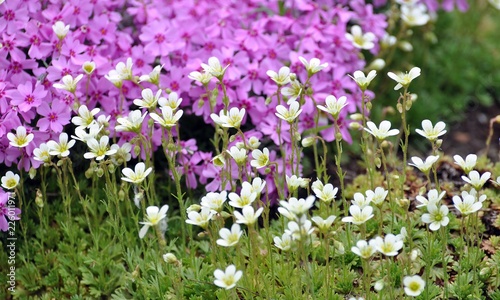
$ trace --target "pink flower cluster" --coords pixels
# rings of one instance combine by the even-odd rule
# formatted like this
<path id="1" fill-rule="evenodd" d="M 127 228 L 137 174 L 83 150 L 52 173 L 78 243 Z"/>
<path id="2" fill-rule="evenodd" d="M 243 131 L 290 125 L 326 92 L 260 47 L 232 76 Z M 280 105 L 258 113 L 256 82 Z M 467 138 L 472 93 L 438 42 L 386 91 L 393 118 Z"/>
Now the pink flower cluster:
<path id="1" fill-rule="evenodd" d="M 15 164 L 24 169 L 36 168 L 42 163 L 34 159 L 34 149 L 51 139 L 56 139 L 77 112 L 79 106 L 85 104 L 89 109 L 100 108 L 99 115 L 109 116 L 111 134 L 119 138 L 119 145 L 133 138 L 132 133 L 113 131 L 117 117 L 125 117 L 135 108 L 133 100 L 141 97 L 142 87 L 154 87 L 145 81 L 142 86 L 126 80 L 119 89 L 107 77 L 110 71 L 131 58 L 133 76 L 148 75 L 157 64 L 162 66 L 160 86 L 178 94 L 183 100 L 181 105 L 185 115 L 198 115 L 208 124 L 213 124 L 208 97 L 203 89 L 187 77 L 190 72 L 201 69 L 199 65 L 215 55 L 224 65 L 229 65 L 224 78 L 231 107 L 245 108 L 248 113 L 244 122 L 252 128 L 247 134 L 279 143 L 276 133 L 277 119 L 274 115 L 277 104 L 275 98 L 266 106 L 266 98 L 276 92 L 276 87 L 266 74 L 267 70 L 277 70 L 284 65 L 289 65 L 298 78 L 305 80 L 307 73 L 297 57 L 317 58 L 330 65 L 312 78 L 313 96 L 318 103 L 323 103 L 327 95 L 346 96 L 350 104 L 345 113 L 356 111 L 360 101 L 360 92 L 355 83 L 346 75 L 364 67 L 365 63 L 360 52 L 345 36 L 353 24 L 359 25 L 364 32 L 373 32 L 376 43 L 385 35 L 386 17 L 375 12 L 372 6 L 363 0 L 346 1 L 342 0 L 306 0 L 286 1 L 283 8 L 274 0 L 245 0 L 237 1 L 215 0 L 162 0 L 92 0 L 88 1 L 68 0 L 9 0 L 0 4 L 0 146 L 0 162 L 8 166 Z M 182 157 L 183 169 L 191 187 L 217 177 L 217 173 L 210 161 L 212 154 L 198 151 L 195 140 L 183 141 L 186 153 Z M 314 103 L 307 100 L 300 118 L 299 129 L 303 131 L 313 126 Z M 74 93 L 53 87 L 66 75 L 75 77 L 84 74 Z M 8 133 L 16 132 L 23 126 L 29 139 L 26 147 L 16 147 L 8 137 Z M 95 62 L 95 71 L 87 75 L 81 67 L 88 62 Z M 334 140 L 333 128 L 322 132 L 326 141 Z M 214 110 L 218 112 L 223 106 L 220 94 Z M 55 30 L 57 20 L 63 22 L 64 26 Z M 350 138 L 343 121 L 345 139 Z M 157 137 L 153 142 L 157 146 L 162 143 Z M 215 88 L 215 80 L 208 87 Z M 370 51 L 377 53 L 377 46 Z"/>

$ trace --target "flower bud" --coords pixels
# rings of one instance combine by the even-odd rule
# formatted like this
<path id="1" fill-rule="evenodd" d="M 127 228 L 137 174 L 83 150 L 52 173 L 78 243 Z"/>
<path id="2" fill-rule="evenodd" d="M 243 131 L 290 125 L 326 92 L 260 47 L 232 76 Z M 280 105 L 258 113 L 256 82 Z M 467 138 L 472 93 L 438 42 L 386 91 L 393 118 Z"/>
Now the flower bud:
<path id="1" fill-rule="evenodd" d="M 315 137 L 305 137 L 307 138 L 303 138 L 301 142 L 302 146 L 302 147 L 306 148 L 311 146 L 316 142 Z"/>
<path id="2" fill-rule="evenodd" d="M 351 114 L 349 117 L 350 119 L 355 121 L 359 121 L 363 120 L 363 115 L 360 113 L 353 113 L 355 114 Z"/>
<path id="3" fill-rule="evenodd" d="M 411 251 L 410 257 L 411 261 L 415 261 L 420 255 L 419 250 L 415 249 Z"/>
<path id="4" fill-rule="evenodd" d="M 402 51 L 409 52 L 413 51 L 413 47 L 412 44 L 407 41 L 400 41 L 398 44 L 399 47 Z"/>
<path id="5" fill-rule="evenodd" d="M 397 107 L 396 105 L 397 110 L 401 115 L 403 111 L 402 104 L 401 103 L 397 103 Z"/>
<path id="6" fill-rule="evenodd" d="M 125 199 L 126 195 L 125 191 L 122 189 L 120 189 L 118 193 L 118 198 L 121 202 L 122 201 Z"/>
<path id="7" fill-rule="evenodd" d="M 366 105 L 367 110 L 371 110 L 372 108 L 372 103 L 371 102 L 367 102 Z"/>
<path id="8" fill-rule="evenodd" d="M 294 132 L 294 139 L 297 141 L 301 140 L 301 136 L 299 132 Z"/>
<path id="9" fill-rule="evenodd" d="M 343 255 L 345 253 L 345 249 L 344 245 L 340 242 L 338 241 L 334 241 L 334 245 L 336 249 L 339 253 L 339 254 Z"/>
<path id="10" fill-rule="evenodd" d="M 297 77 L 296 73 L 290 73 L 289 76 L 291 81 L 295 81 Z"/>
<path id="11" fill-rule="evenodd" d="M 385 149 L 389 147 L 390 146 L 390 142 L 389 142 L 385 140 L 381 143 L 381 147 Z"/>
<path id="12" fill-rule="evenodd" d="M 100 168 L 98 168 L 95 170 L 96 174 L 99 178 L 103 176 L 104 175 L 104 171 L 103 169 L 99 167 Z"/>
<path id="13" fill-rule="evenodd" d="M 37 170 L 35 168 L 31 167 L 29 171 L 29 175 L 30 179 L 34 179 L 37 173 Z"/>
<path id="14" fill-rule="evenodd" d="M 406 102 L 406 111 L 409 111 L 411 109 L 413 102 L 411 99 L 407 101 Z"/>
<path id="15" fill-rule="evenodd" d="M 261 144 L 258 138 L 253 136 L 248 139 L 248 143 L 247 143 L 249 147 L 253 150 L 253 149 L 257 149 L 260 145 Z"/>
<path id="16" fill-rule="evenodd" d="M 371 62 L 367 68 L 367 69 L 371 70 L 375 70 L 378 71 L 384 68 L 386 64 L 384 60 L 380 58 L 378 58 Z"/>
<path id="17" fill-rule="evenodd" d="M 340 132 L 336 132 L 335 137 L 336 140 L 341 141 L 342 141 L 342 134 Z"/>
<path id="18" fill-rule="evenodd" d="M 41 191 L 39 190 L 41 189 L 37 189 L 36 192 L 35 202 L 36 204 L 39 208 L 43 208 L 44 207 L 43 196 Z"/>
<path id="19" fill-rule="evenodd" d="M 267 97 L 265 101 L 265 104 L 268 105 L 271 103 L 272 99 L 271 97 Z"/>
<path id="20" fill-rule="evenodd" d="M 171 264 L 177 265 L 179 262 L 176 256 L 172 253 L 167 253 L 163 255 L 163 258 L 166 263 Z"/>
<path id="21" fill-rule="evenodd" d="M 58 160 L 60 161 L 57 161 L 56 165 L 59 167 L 61 167 L 63 164 L 63 160 Z"/>
<path id="22" fill-rule="evenodd" d="M 187 214 L 188 213 L 193 211 L 198 212 L 201 210 L 201 206 L 197 204 L 193 204 L 189 206 L 186 210 Z"/>
<path id="23" fill-rule="evenodd" d="M 90 168 L 86 170 L 85 173 L 85 177 L 88 179 L 92 178 L 94 172 L 94 168 L 92 167 L 88 167 Z"/>
<path id="24" fill-rule="evenodd" d="M 137 192 L 136 194 L 135 192 L 134 199 L 134 204 L 138 207 L 140 207 L 140 202 L 144 199 L 144 195 L 143 192 Z"/>
<path id="25" fill-rule="evenodd" d="M 266 167 L 264 172 L 266 173 L 264 174 L 269 174 L 271 171 L 272 170 L 268 167 Z"/>
<path id="26" fill-rule="evenodd" d="M 226 219 L 232 217 L 232 214 L 229 213 L 225 211 L 223 211 L 219 214 L 223 217 L 222 218 Z"/>
<path id="27" fill-rule="evenodd" d="M 435 143 L 438 148 L 441 147 L 443 140 L 441 139 L 437 139 Z"/>
<path id="28" fill-rule="evenodd" d="M 114 173 L 116 169 L 115 165 L 114 164 L 110 164 L 108 167 L 108 171 L 111 173 Z"/>
<path id="29" fill-rule="evenodd" d="M 229 138 L 229 142 L 231 142 L 231 143 L 235 141 L 236 137 L 235 135 L 231 135 Z"/>
<path id="30" fill-rule="evenodd" d="M 354 130 L 358 130 L 362 128 L 362 125 L 356 122 L 350 122 L 352 123 L 348 123 L 350 124 L 348 125 L 350 129 Z"/>
<path id="31" fill-rule="evenodd" d="M 377 168 L 381 168 L 382 162 L 381 164 L 381 159 L 378 157 L 376 157 L 375 160 L 375 164 Z"/>
<path id="32" fill-rule="evenodd" d="M 376 280 L 374 287 L 375 291 L 379 292 L 380 291 L 384 288 L 384 281 L 382 280 L 378 280 L 377 282 Z"/>
<path id="33" fill-rule="evenodd" d="M 139 156 L 141 152 L 141 147 L 136 145 L 134 148 L 134 152 L 135 156 Z"/>

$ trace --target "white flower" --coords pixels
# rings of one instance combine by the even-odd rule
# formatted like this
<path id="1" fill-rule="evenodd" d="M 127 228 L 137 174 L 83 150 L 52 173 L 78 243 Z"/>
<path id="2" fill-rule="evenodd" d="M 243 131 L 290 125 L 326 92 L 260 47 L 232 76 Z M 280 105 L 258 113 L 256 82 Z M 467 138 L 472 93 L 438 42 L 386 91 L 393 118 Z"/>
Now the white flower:
<path id="1" fill-rule="evenodd" d="M 110 70 L 105 76 L 105 78 L 118 88 L 121 88 L 123 84 L 123 80 L 121 75 L 115 70 Z"/>
<path id="2" fill-rule="evenodd" d="M 108 148 L 109 137 L 107 136 L 102 136 L 99 141 L 99 142 L 94 138 L 92 138 L 87 141 L 87 145 L 90 149 L 90 152 L 88 152 L 84 154 L 84 158 L 89 159 L 95 158 L 97 160 L 101 160 L 107 155 L 111 155 L 115 154 L 117 150 L 115 149 L 108 149 L 109 147 Z"/>
<path id="3" fill-rule="evenodd" d="M 413 276 L 405 276 L 403 280 L 404 288 L 406 295 L 415 297 L 420 295 L 424 290 L 425 286 L 425 282 L 419 275 L 415 275 Z"/>
<path id="4" fill-rule="evenodd" d="M 100 110 L 99 108 L 95 108 L 91 110 L 88 109 L 86 105 L 83 105 L 78 108 L 78 116 L 73 117 L 71 121 L 75 125 L 82 128 L 88 128 L 88 127 L 96 122 L 94 118 L 94 117 Z"/>
<path id="5" fill-rule="evenodd" d="M 480 176 L 478 172 L 474 170 L 470 172 L 469 171 L 468 177 L 466 176 L 462 176 L 461 178 L 477 190 L 481 189 L 485 183 L 489 180 L 491 176 L 491 172 L 486 172 L 484 173 Z"/>
<path id="6" fill-rule="evenodd" d="M 500 0 L 488 0 L 489 3 L 494 7 L 499 10 L 500 10 Z"/>
<path id="7" fill-rule="evenodd" d="M 235 161 L 238 165 L 240 165 L 244 164 L 247 160 L 247 154 L 246 149 L 242 148 L 241 149 L 235 146 L 233 146 L 228 150 L 226 150 Z"/>
<path id="8" fill-rule="evenodd" d="M 125 181 L 137 184 L 141 183 L 151 172 L 152 171 L 152 167 L 150 167 L 146 169 L 146 167 L 145 163 L 141 162 L 140 162 L 135 165 L 134 170 L 130 168 L 125 168 L 121 171 L 125 177 L 120 178 Z"/>
<path id="9" fill-rule="evenodd" d="M 287 84 L 291 81 L 290 76 L 290 70 L 288 67 L 284 66 L 285 67 L 281 67 L 278 73 L 272 70 L 268 70 L 266 73 L 277 85 L 282 86 Z"/>
<path id="10" fill-rule="evenodd" d="M 317 104 L 317 108 L 330 114 L 335 118 L 333 119 L 337 119 L 342 109 L 346 106 L 347 106 L 347 100 L 346 96 L 342 96 L 337 99 L 334 95 L 330 95 L 326 97 L 325 102 L 326 106 L 318 105 Z"/>
<path id="11" fill-rule="evenodd" d="M 280 118 L 289 123 L 291 123 L 299 116 L 302 111 L 298 102 L 296 101 L 292 101 L 289 103 L 289 107 L 288 109 L 282 105 L 277 105 L 276 107 L 276 111 L 275 115 Z"/>
<path id="12" fill-rule="evenodd" d="M 81 127 L 81 126 L 75 128 L 75 136 L 71 136 L 73 139 L 81 141 L 85 143 L 92 138 L 96 138 L 103 127 L 98 124 L 98 123 L 94 122 L 87 128 L 89 128 L 89 132 L 88 133 L 85 131 L 85 127 Z"/>
<path id="13" fill-rule="evenodd" d="M 350 215 L 351 216 L 343 217 L 342 220 L 344 222 L 349 222 L 358 225 L 365 223 L 365 222 L 373 217 L 373 209 L 371 206 L 367 206 L 362 209 L 359 206 L 355 205 L 351 205 L 349 209 Z"/>
<path id="14" fill-rule="evenodd" d="M 328 231 L 331 227 L 336 217 L 335 215 L 331 215 L 326 219 L 322 219 L 321 217 L 317 216 L 312 217 L 311 220 L 315 223 L 319 230 L 324 232 Z"/>
<path id="15" fill-rule="evenodd" d="M 309 180 L 310 179 L 305 179 L 301 177 L 298 177 L 295 175 L 290 176 L 290 178 L 287 174 L 286 177 L 285 177 L 288 188 L 290 192 L 292 192 L 296 190 L 300 187 L 305 188 L 308 186 Z"/>
<path id="16" fill-rule="evenodd" d="M 148 112 L 144 112 L 144 114 L 139 110 L 135 110 L 130 112 L 126 118 L 123 117 L 117 118 L 117 123 L 121 124 L 115 126 L 115 131 L 119 132 L 126 131 L 131 132 L 135 132 L 137 133 L 141 131 L 142 124 Z"/>
<path id="17" fill-rule="evenodd" d="M 362 71 L 358 70 L 353 73 L 353 76 L 349 75 L 358 85 L 363 91 L 367 89 L 368 86 L 375 77 L 377 75 L 376 70 L 371 70 L 365 77 L 365 75 Z"/>
<path id="18" fill-rule="evenodd" d="M 322 184 L 321 188 L 314 187 L 314 183 L 313 182 L 313 187 L 312 189 L 316 196 L 318 198 L 322 201 L 328 203 L 335 199 L 338 189 L 337 187 L 334 188 L 332 184 L 329 183 L 323 186 Z"/>
<path id="19" fill-rule="evenodd" d="M 87 75 L 91 75 L 95 70 L 96 69 L 96 65 L 95 62 L 91 61 L 85 61 L 82 65 L 82 69 Z"/>
<path id="20" fill-rule="evenodd" d="M 68 137 L 67 133 L 64 132 L 59 135 L 59 143 L 52 141 L 53 140 L 47 142 L 47 146 L 49 147 L 49 154 L 52 155 L 57 155 L 61 157 L 67 157 L 70 153 L 69 149 L 72 148 L 75 143 L 75 139 L 68 142 Z"/>
<path id="21" fill-rule="evenodd" d="M 71 93 L 73 93 L 76 91 L 77 83 L 83 78 L 83 74 L 78 75 L 76 78 L 74 78 L 70 74 L 63 76 L 61 80 L 63 82 L 61 83 L 54 83 L 53 86 L 54 88 L 61 89 L 65 90 Z"/>
<path id="22" fill-rule="evenodd" d="M 469 196 L 470 196 L 474 197 L 477 201 L 482 202 L 484 202 L 487 198 L 487 196 L 486 195 L 482 195 L 478 197 L 478 192 L 474 189 L 472 189 L 468 192 L 466 191 L 462 191 L 461 196 L 462 194 L 462 198 Z"/>
<path id="23" fill-rule="evenodd" d="M 374 190 L 376 191 L 368 190 L 365 193 L 366 197 L 371 199 L 371 200 L 375 205 L 379 205 L 383 203 L 383 202 L 386 198 L 388 194 L 388 191 L 381 187 L 378 187 Z"/>
<path id="24" fill-rule="evenodd" d="M 320 60 L 317 58 L 313 58 L 308 62 L 304 57 L 300 56 L 299 55 L 299 59 L 305 67 L 308 73 L 309 77 L 327 67 L 328 67 L 328 63 L 325 63 L 321 64 Z"/>
<path id="25" fill-rule="evenodd" d="M 209 192 L 206 196 L 202 197 L 200 205 L 203 207 L 205 207 L 209 208 L 214 211 L 218 212 L 222 211 L 223 206 L 227 199 L 227 191 L 223 191 L 219 193 L 213 192 Z"/>
<path id="26" fill-rule="evenodd" d="M 269 164 L 270 160 L 269 156 L 269 152 L 268 148 L 264 148 L 262 151 L 258 149 L 253 150 L 252 153 L 252 158 L 253 158 L 250 163 L 253 168 L 259 169 L 265 167 Z"/>
<path id="27" fill-rule="evenodd" d="M 295 80 L 291 81 L 291 86 L 285 87 L 281 89 L 281 93 L 282 95 L 288 97 L 287 104 L 290 105 L 292 101 L 296 101 L 297 98 L 301 96 L 302 90 L 302 86 L 299 81 Z"/>
<path id="28" fill-rule="evenodd" d="M 355 199 L 351 200 L 352 205 L 358 206 L 358 207 L 362 209 L 365 207 L 370 205 L 372 199 L 368 197 L 364 198 L 366 197 L 361 193 L 358 192 L 353 195 L 353 198 Z"/>
<path id="29" fill-rule="evenodd" d="M 431 121 L 426 119 L 422 121 L 422 129 L 424 130 L 418 129 L 414 130 L 419 134 L 427 139 L 432 142 L 436 140 L 438 137 L 443 135 L 448 131 L 444 130 L 446 126 L 446 125 L 443 121 L 437 122 L 435 126 L 432 125 Z"/>
<path id="30" fill-rule="evenodd" d="M 412 157 L 411 159 L 413 163 L 409 163 L 409 165 L 411 165 L 417 168 L 421 171 L 427 175 L 432 166 L 439 158 L 439 156 L 433 156 L 431 155 L 426 158 L 425 163 L 421 158 L 417 157 Z"/>
<path id="31" fill-rule="evenodd" d="M 262 193 L 263 190 L 266 185 L 266 181 L 263 180 L 259 177 L 257 177 L 252 180 L 252 183 L 247 182 L 243 182 L 242 184 L 242 188 L 244 189 L 248 189 L 252 192 L 254 192 L 258 194 Z"/>
<path id="32" fill-rule="evenodd" d="M 291 249 L 292 243 L 292 237 L 288 233 L 284 233 L 281 238 L 276 236 L 273 240 L 275 246 L 283 251 L 287 251 Z"/>
<path id="33" fill-rule="evenodd" d="M 373 245 L 377 251 L 387 256 L 395 256 L 397 255 L 399 250 L 403 247 L 403 241 L 399 238 L 393 234 L 388 234 L 382 239 L 381 237 L 377 237 L 373 239 Z"/>
<path id="34" fill-rule="evenodd" d="M 435 189 L 431 189 L 433 190 L 429 190 L 427 195 L 428 199 L 420 195 L 416 196 L 416 200 L 420 202 L 420 204 L 415 206 L 418 208 L 422 207 L 426 207 L 429 203 L 433 203 L 437 205 L 439 201 L 443 198 L 446 193 L 446 191 L 442 191 L 439 195 L 437 190 Z"/>
<path id="35" fill-rule="evenodd" d="M 363 34 L 361 27 L 357 25 L 353 25 L 351 29 L 351 33 L 345 33 L 345 36 L 347 40 L 351 41 L 354 47 L 361 49 L 370 50 L 376 45 L 372 42 L 375 40 L 375 36 L 373 33 L 369 32 Z"/>
<path id="36" fill-rule="evenodd" d="M 18 174 L 14 174 L 12 171 L 8 171 L 1 179 L 2 186 L 4 189 L 11 190 L 16 188 L 19 183 L 20 179 L 20 177 Z"/>
<path id="37" fill-rule="evenodd" d="M 446 205 L 442 205 L 439 209 L 436 204 L 430 201 L 427 206 L 428 213 L 422 214 L 422 222 L 429 224 L 429 229 L 433 231 L 438 230 L 441 226 L 445 227 L 449 223 L 449 219 L 448 215 L 449 211 L 448 207 Z"/>
<path id="38" fill-rule="evenodd" d="M 281 211 L 279 207 L 278 209 L 281 214 L 284 208 L 290 213 L 295 216 L 300 216 L 306 213 L 311 209 L 314 204 L 315 198 L 314 196 L 309 196 L 305 199 L 301 198 L 302 199 L 298 199 L 294 197 L 292 197 L 287 201 L 283 201 L 285 200 L 280 201 L 280 205 L 282 206 Z"/>
<path id="39" fill-rule="evenodd" d="M 158 103 L 160 107 L 167 106 L 171 107 L 172 110 L 176 110 L 180 105 L 182 102 L 182 98 L 179 98 L 178 94 L 175 92 L 171 92 L 168 96 L 168 98 L 164 98 L 164 97 L 159 98 Z"/>
<path id="40" fill-rule="evenodd" d="M 217 244 L 224 247 L 229 247 L 233 246 L 237 244 L 243 232 L 242 232 L 239 224 L 236 223 L 232 225 L 231 230 L 224 228 L 220 229 L 219 234 L 221 238 L 216 241 Z"/>
<path id="41" fill-rule="evenodd" d="M 227 116 L 224 112 L 224 110 L 220 110 L 219 115 L 217 115 L 213 113 L 210 115 L 213 121 L 219 125 L 223 127 L 230 128 L 234 128 L 238 129 L 240 126 L 245 114 L 245 107 L 240 110 L 236 107 L 234 107 L 229 110 Z"/>
<path id="42" fill-rule="evenodd" d="M 150 113 L 150 117 L 155 121 L 155 123 L 159 124 L 163 127 L 170 128 L 176 125 L 179 120 L 182 116 L 183 114 L 183 110 L 178 110 L 174 115 L 172 108 L 169 106 L 165 106 L 160 108 L 162 114 L 161 116 L 156 113 Z"/>
<path id="43" fill-rule="evenodd" d="M 239 196 L 237 193 L 231 192 L 228 196 L 230 200 L 229 205 L 236 208 L 242 208 L 250 205 L 256 200 L 257 194 L 250 186 L 244 186 L 241 190 Z"/>
<path id="44" fill-rule="evenodd" d="M 391 122 L 386 120 L 385 120 L 380 123 L 379 128 L 372 122 L 370 121 L 367 122 L 367 127 L 369 128 L 363 128 L 364 130 L 368 132 L 374 136 L 379 140 L 382 140 L 390 136 L 394 136 L 399 134 L 399 130 L 397 129 L 390 129 L 391 127 Z"/>
<path id="45" fill-rule="evenodd" d="M 187 77 L 195 81 L 202 83 L 203 85 L 207 85 L 213 77 L 209 72 L 207 72 L 201 73 L 197 71 L 192 71 Z"/>
<path id="46" fill-rule="evenodd" d="M 473 195 L 467 194 L 462 196 L 462 198 L 459 196 L 454 196 L 452 199 L 455 207 L 460 211 L 462 215 L 467 215 L 476 212 L 482 208 L 482 203 L 481 201 L 477 201 L 476 197 Z"/>
<path id="47" fill-rule="evenodd" d="M 216 279 L 214 280 L 214 284 L 218 286 L 227 290 L 228 290 L 236 286 L 236 284 L 241 278 L 243 274 L 240 270 L 237 271 L 235 266 L 233 265 L 229 265 L 226 269 L 225 271 L 218 269 L 214 271 L 214 275 Z"/>
<path id="48" fill-rule="evenodd" d="M 60 21 L 56 21 L 54 25 L 52 25 L 52 28 L 57 37 L 61 40 L 65 38 L 65 37 L 68 33 L 70 29 L 70 25 L 65 25 L 64 22 Z"/>
<path id="49" fill-rule="evenodd" d="M 250 225 L 254 224 L 262 213 L 263 211 L 263 207 L 259 208 L 256 212 L 252 206 L 246 206 L 242 208 L 242 214 L 235 210 L 233 214 L 234 214 L 237 223 L 243 224 Z"/>
<path id="50" fill-rule="evenodd" d="M 284 231 L 289 235 L 295 240 L 300 240 L 304 237 L 311 235 L 314 231 L 312 227 L 312 222 L 309 220 L 305 219 L 301 219 L 300 221 L 299 219 L 300 224 L 294 221 L 290 221 L 287 226 L 289 228 Z"/>
<path id="51" fill-rule="evenodd" d="M 127 58 L 126 63 L 120 62 L 116 65 L 116 71 L 122 80 L 131 80 L 133 76 L 132 73 L 132 68 L 133 64 L 132 62 L 132 58 L 128 57 L 130 58 Z"/>
<path id="52" fill-rule="evenodd" d="M 427 10 L 425 4 L 418 4 L 414 5 L 401 5 L 401 20 L 409 26 L 421 26 L 427 24 L 431 17 L 427 14 Z"/>
<path id="53" fill-rule="evenodd" d="M 156 94 L 157 95 L 154 95 L 152 90 L 148 88 L 142 90 L 141 95 L 142 95 L 142 99 L 134 99 L 133 102 L 135 105 L 141 108 L 147 108 L 147 109 L 156 107 L 157 104 L 160 97 L 162 93 L 162 90 L 158 90 Z"/>
<path id="54" fill-rule="evenodd" d="M 186 223 L 199 226 L 205 229 L 215 213 L 216 212 L 207 207 L 202 207 L 200 212 L 196 211 L 190 211 L 188 214 L 188 220 L 186 220 Z"/>
<path id="55" fill-rule="evenodd" d="M 371 257 L 376 251 L 376 249 L 374 245 L 375 240 L 371 239 L 368 244 L 368 242 L 364 240 L 359 240 L 356 244 L 356 246 L 351 247 L 351 251 L 357 255 L 365 259 L 367 259 Z"/>
<path id="56" fill-rule="evenodd" d="M 11 133 L 12 132 L 7 133 L 7 137 L 10 142 L 9 143 L 11 146 L 19 148 L 23 148 L 27 146 L 34 138 L 34 134 L 32 133 L 27 134 L 26 128 L 23 126 L 19 126 L 16 128 L 16 132 L 15 134 Z"/>
<path id="57" fill-rule="evenodd" d="M 163 65 L 158 65 L 148 74 L 150 75 L 141 75 L 139 78 L 139 82 L 145 82 L 143 81 L 149 82 L 153 84 L 158 85 L 159 83 L 159 78 Z"/>
<path id="58" fill-rule="evenodd" d="M 456 155 L 452 157 L 454 158 L 456 164 L 458 164 L 463 170 L 466 174 L 467 174 L 474 169 L 475 166 L 477 161 L 477 155 L 475 154 L 469 154 L 470 155 L 467 155 L 465 161 L 460 155 Z"/>
<path id="59" fill-rule="evenodd" d="M 39 145 L 39 147 L 34 149 L 33 153 L 34 155 L 34 159 L 38 161 L 42 161 L 42 162 L 46 163 L 50 162 L 51 158 L 51 156 L 49 152 L 50 150 L 47 144 L 45 143 L 43 143 Z"/>
<path id="60" fill-rule="evenodd" d="M 144 237 L 148 230 L 150 226 L 155 226 L 161 222 L 159 221 L 161 221 L 166 218 L 167 210 L 168 212 L 169 206 L 164 204 L 161 208 L 161 209 L 156 206 L 150 206 L 146 208 L 146 219 L 144 222 L 140 222 L 138 223 L 145 225 L 140 229 L 139 233 L 139 237 L 142 238 Z"/>
<path id="61" fill-rule="evenodd" d="M 388 72 L 388 76 L 392 79 L 398 83 L 395 87 L 394 90 L 398 90 L 402 87 L 407 87 L 412 81 L 414 79 L 419 76 L 420 76 L 421 72 L 421 69 L 417 67 L 413 67 L 408 73 L 402 73 L 398 75 L 392 72 Z"/>
<path id="62" fill-rule="evenodd" d="M 208 61 L 208 65 L 203 63 L 201 65 L 205 72 L 209 73 L 220 80 L 223 77 L 226 70 L 229 66 L 230 65 L 228 65 L 223 68 L 220 63 L 219 59 L 215 57 L 210 57 Z"/>
<path id="63" fill-rule="evenodd" d="M 132 145 L 129 143 L 124 143 L 124 144 L 120 146 L 116 144 L 111 145 L 110 149 L 115 150 L 116 150 L 116 152 L 112 157 L 113 162 L 117 165 L 121 165 L 122 163 L 130 161 L 131 157 Z"/>

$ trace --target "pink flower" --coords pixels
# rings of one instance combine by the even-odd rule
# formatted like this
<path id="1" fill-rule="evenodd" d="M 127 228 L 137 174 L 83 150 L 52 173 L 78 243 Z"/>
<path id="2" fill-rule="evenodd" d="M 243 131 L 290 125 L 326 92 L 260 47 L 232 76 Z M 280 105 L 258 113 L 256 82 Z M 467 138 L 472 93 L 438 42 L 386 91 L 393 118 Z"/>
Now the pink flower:
<path id="1" fill-rule="evenodd" d="M 69 107 L 65 103 L 58 100 L 54 100 L 50 106 L 45 102 L 40 105 L 37 109 L 37 113 L 42 116 L 37 123 L 40 131 L 46 131 L 50 128 L 54 133 L 58 133 L 62 132 L 64 126 L 70 122 L 71 115 L 71 111 Z"/>
<path id="2" fill-rule="evenodd" d="M 47 95 L 47 91 L 44 90 L 43 86 L 36 84 L 34 90 L 31 81 L 27 81 L 24 85 L 22 84 L 18 85 L 17 90 L 13 90 L 7 91 L 7 96 L 11 98 L 11 105 L 17 106 L 21 112 L 25 112 L 29 111 L 33 107 L 38 107 L 42 102 L 43 98 Z"/>

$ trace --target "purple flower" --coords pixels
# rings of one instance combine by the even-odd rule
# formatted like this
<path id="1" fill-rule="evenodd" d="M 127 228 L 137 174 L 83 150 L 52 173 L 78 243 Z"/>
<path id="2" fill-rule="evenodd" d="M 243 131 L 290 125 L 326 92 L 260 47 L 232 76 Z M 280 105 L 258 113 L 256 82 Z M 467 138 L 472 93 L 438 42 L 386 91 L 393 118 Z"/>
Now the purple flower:
<path id="1" fill-rule="evenodd" d="M 33 84 L 30 81 L 25 84 L 18 85 L 17 90 L 13 90 L 7 91 L 7 96 L 11 98 L 11 105 L 17 106 L 21 112 L 25 112 L 29 111 L 33 107 L 38 107 L 42 102 L 43 98 L 47 95 L 47 91 L 44 90 L 43 86 L 36 84 L 33 90 Z"/>
<path id="2" fill-rule="evenodd" d="M 10 198 L 10 193 L 6 192 L 2 189 L 0 189 L 0 231 L 8 231 L 9 227 L 9 221 L 20 220 L 19 215 L 22 211 L 18 208 L 14 207 L 14 198 Z"/>

